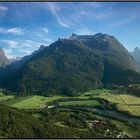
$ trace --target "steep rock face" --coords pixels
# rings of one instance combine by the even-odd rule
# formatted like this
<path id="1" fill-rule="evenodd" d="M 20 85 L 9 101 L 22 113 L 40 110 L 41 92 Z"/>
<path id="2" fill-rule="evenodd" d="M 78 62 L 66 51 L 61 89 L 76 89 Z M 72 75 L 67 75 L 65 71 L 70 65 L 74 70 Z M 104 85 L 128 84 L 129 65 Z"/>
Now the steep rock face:
<path id="1" fill-rule="evenodd" d="M 9 61 L 7 57 L 6 57 L 4 52 L 2 48 L 0 48 L 0 68 L 4 68 L 5 66 L 9 64 Z"/>
<path id="2" fill-rule="evenodd" d="M 137 46 L 132 53 L 131 51 L 130 53 L 135 60 L 139 66 L 140 68 L 140 50 Z"/>
<path id="3" fill-rule="evenodd" d="M 22 92 L 22 94 L 32 94 L 47 95 L 58 94 L 71 95 L 80 93 L 88 90 L 106 85 L 116 85 L 135 83 L 140 83 L 140 74 L 136 72 L 139 71 L 133 59 L 128 52 L 124 47 L 118 40 L 113 37 L 109 35 L 98 33 L 100 34 L 79 36 L 74 34 L 68 39 L 58 39 L 58 40 L 35 55 L 16 71 L 17 72 L 4 83 L 8 88 L 18 92 Z"/>

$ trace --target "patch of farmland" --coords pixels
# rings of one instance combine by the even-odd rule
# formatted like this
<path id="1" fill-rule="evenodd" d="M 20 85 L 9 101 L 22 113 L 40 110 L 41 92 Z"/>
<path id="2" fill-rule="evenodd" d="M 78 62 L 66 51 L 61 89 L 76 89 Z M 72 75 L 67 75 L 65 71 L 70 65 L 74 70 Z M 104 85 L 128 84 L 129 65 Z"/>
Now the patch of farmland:
<path id="1" fill-rule="evenodd" d="M 25 97 L 20 97 L 14 100 L 12 100 L 6 103 L 8 105 L 12 107 L 14 107 L 20 109 L 36 109 L 45 104 L 52 101 L 63 97 L 61 96 L 46 97 L 42 96 L 27 96 Z"/>

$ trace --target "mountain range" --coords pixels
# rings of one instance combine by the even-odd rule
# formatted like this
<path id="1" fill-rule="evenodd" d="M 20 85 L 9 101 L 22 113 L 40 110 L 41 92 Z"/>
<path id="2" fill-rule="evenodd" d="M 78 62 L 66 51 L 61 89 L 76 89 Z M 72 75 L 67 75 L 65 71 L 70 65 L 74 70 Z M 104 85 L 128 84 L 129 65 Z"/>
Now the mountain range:
<path id="1" fill-rule="evenodd" d="M 5 66 L 9 64 L 9 61 L 5 54 L 5 53 L 1 47 L 0 50 L 0 68 L 4 68 Z"/>
<path id="2" fill-rule="evenodd" d="M 20 60 L 12 63 L 8 66 L 9 74 L 2 82 L 1 86 L 17 93 L 27 95 L 31 94 L 44 95 L 51 95 L 55 94 L 68 95 L 76 95 L 94 88 L 97 88 L 106 86 L 123 85 L 135 83 L 140 83 L 140 70 L 137 64 L 134 59 L 121 43 L 114 37 L 106 34 L 99 33 L 94 35 L 79 35 L 73 34 L 67 39 L 59 39 L 53 43 L 48 46 L 42 46 L 39 50 L 28 56 L 24 57 Z M 12 72 L 9 71 L 12 69 Z"/>
<path id="3" fill-rule="evenodd" d="M 42 45 L 41 45 L 39 49 L 35 51 L 30 55 L 25 56 L 20 59 L 16 60 L 11 62 L 11 66 L 15 69 L 17 69 L 21 67 L 23 65 L 25 65 L 23 64 L 30 60 L 30 58 L 31 58 L 38 53 L 44 49 L 45 49 L 46 46 Z"/>
<path id="4" fill-rule="evenodd" d="M 139 66 L 140 66 L 140 50 L 137 46 L 132 53 L 131 51 L 130 53 L 133 57 Z"/>

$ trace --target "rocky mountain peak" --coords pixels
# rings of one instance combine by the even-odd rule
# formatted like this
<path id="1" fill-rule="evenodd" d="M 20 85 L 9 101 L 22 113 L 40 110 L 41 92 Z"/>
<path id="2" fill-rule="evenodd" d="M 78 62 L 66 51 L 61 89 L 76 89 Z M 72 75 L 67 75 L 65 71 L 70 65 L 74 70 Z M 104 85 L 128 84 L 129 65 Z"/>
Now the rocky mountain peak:
<path id="1" fill-rule="evenodd" d="M 77 36 L 75 33 L 71 33 L 73 34 L 70 36 L 70 39 L 74 39 L 78 37 Z"/>
<path id="2" fill-rule="evenodd" d="M 130 53 L 139 66 L 140 66 L 140 48 L 139 47 L 135 47 L 134 51 L 132 52 L 130 52 Z"/>
<path id="3" fill-rule="evenodd" d="M 134 52 L 140 52 L 140 48 L 139 47 L 135 47 Z"/>
<path id="4" fill-rule="evenodd" d="M 5 54 L 2 48 L 0 46 L 0 55 L 5 55 Z"/>
<path id="5" fill-rule="evenodd" d="M 9 60 L 8 59 L 5 55 L 5 53 L 3 49 L 1 47 L 0 49 L 0 68 L 2 68 L 9 64 Z"/>

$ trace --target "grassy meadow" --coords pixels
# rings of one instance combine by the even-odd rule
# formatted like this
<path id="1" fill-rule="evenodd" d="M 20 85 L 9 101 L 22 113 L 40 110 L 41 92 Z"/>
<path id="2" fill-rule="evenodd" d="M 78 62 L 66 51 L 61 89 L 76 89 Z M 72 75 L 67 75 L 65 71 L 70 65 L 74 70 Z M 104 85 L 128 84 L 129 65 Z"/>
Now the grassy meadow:
<path id="1" fill-rule="evenodd" d="M 72 97 L 66 96 L 53 96 L 49 97 L 33 95 L 34 96 L 20 96 L 8 95 L 1 93 L 0 94 L 0 103 L 5 104 L 11 107 L 19 109 L 28 109 L 29 113 L 31 110 L 31 115 L 36 118 L 38 119 L 42 118 L 43 119 L 47 116 L 42 116 L 44 115 L 38 112 L 42 110 L 37 110 L 42 106 L 48 104 L 56 103 L 57 107 L 56 109 L 60 111 L 62 113 L 61 115 L 54 112 L 51 122 L 51 126 L 53 125 L 52 124 L 59 129 L 69 129 L 73 126 L 76 131 L 81 131 L 79 132 L 85 131 L 89 132 L 87 125 L 83 126 L 86 122 L 83 125 L 83 120 L 86 121 L 86 117 L 89 116 L 89 121 L 93 120 L 93 118 L 96 120 L 100 119 L 103 120 L 106 118 L 115 125 L 119 128 L 126 134 L 130 137 L 137 136 L 139 135 L 139 130 L 135 130 L 138 128 L 133 129 L 131 123 L 136 122 L 140 122 L 135 116 L 139 116 L 140 118 L 140 98 L 136 96 L 120 93 L 122 94 L 116 94 L 111 91 L 113 90 L 107 89 L 96 89 L 80 94 L 82 95 Z M 132 115 L 134 116 L 130 117 L 122 113 L 121 111 L 126 112 Z M 115 106 L 118 108 L 112 110 L 112 109 L 107 107 L 111 107 L 111 105 Z M 81 115 L 77 114 L 77 112 L 81 112 Z M 53 111 L 48 109 L 46 113 L 49 111 Z M 69 119 L 66 117 L 70 115 Z M 54 118 L 54 114 L 55 116 L 56 114 L 55 119 Z M 83 118 L 84 116 L 85 120 Z M 79 120 L 76 119 L 78 118 Z M 107 126 L 108 128 L 108 123 Z"/>
<path id="2" fill-rule="evenodd" d="M 58 101 L 59 106 L 62 107 L 78 107 L 82 106 L 97 107 L 104 106 L 96 100 L 92 99 L 94 100 L 89 99 L 90 97 L 104 99 L 116 105 L 118 110 L 122 111 L 126 111 L 131 114 L 136 116 L 140 116 L 140 98 L 132 95 L 124 94 L 116 94 L 112 93 L 112 90 L 108 89 L 96 89 L 84 93 L 80 95 L 75 97 L 61 96 L 43 97 L 45 96 L 35 96 L 37 95 L 32 96 L 18 97 L 11 95 L 6 95 L 2 93 L 0 93 L 0 102 L 4 102 L 3 103 L 15 108 L 22 109 L 37 109 L 43 105 L 54 101 L 58 99 L 64 99 L 68 98 L 70 100 L 62 101 Z M 72 100 L 76 98 L 80 100 Z"/>
<path id="3" fill-rule="evenodd" d="M 101 93 L 96 95 L 96 94 L 92 96 L 102 98 L 110 102 L 115 103 L 118 109 L 118 110 L 122 111 L 126 111 L 133 115 L 138 116 L 140 116 L 140 98 L 132 95 L 124 94 L 114 94 L 110 92 L 110 93 L 101 92 Z M 92 91 L 91 92 L 92 94 Z"/>
<path id="4" fill-rule="evenodd" d="M 28 96 L 24 97 L 21 97 L 15 98 L 11 100 L 9 100 L 6 102 L 4 103 L 12 107 L 20 109 L 37 109 L 41 106 L 46 104 L 47 103 L 57 99 L 62 98 L 62 96 L 45 97 L 43 97 L 45 96 Z"/>
<path id="5" fill-rule="evenodd" d="M 6 95 L 1 92 L 0 93 L 0 101 L 5 101 L 11 99 L 15 98 L 14 97 L 13 95 Z"/>

